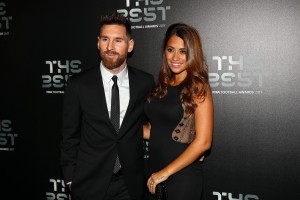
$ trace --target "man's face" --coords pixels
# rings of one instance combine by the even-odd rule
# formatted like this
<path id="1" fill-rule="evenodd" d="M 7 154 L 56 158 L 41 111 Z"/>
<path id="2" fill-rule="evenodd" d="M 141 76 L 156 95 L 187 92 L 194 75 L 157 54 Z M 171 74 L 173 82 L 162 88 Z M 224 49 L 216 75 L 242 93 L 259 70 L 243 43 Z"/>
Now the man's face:
<path id="1" fill-rule="evenodd" d="M 126 29 L 124 26 L 118 25 L 103 25 L 98 38 L 98 43 L 97 43 L 101 59 L 102 59 L 103 64 L 107 69 L 113 71 L 111 72 L 117 73 L 122 70 L 125 66 L 127 58 L 127 54 L 133 50 L 134 42 L 133 40 L 129 38 L 126 34 Z"/>

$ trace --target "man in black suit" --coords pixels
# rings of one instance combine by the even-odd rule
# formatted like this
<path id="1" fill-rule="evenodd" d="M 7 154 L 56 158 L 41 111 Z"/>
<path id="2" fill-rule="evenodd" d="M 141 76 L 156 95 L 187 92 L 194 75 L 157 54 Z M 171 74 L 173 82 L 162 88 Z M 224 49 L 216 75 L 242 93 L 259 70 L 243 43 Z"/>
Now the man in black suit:
<path id="1" fill-rule="evenodd" d="M 142 130 L 143 114 L 143 108 L 146 97 L 151 91 L 154 85 L 154 80 L 153 76 L 140 70 L 127 66 L 127 54 L 133 51 L 134 42 L 131 36 L 131 26 L 125 17 L 115 12 L 102 16 L 97 43 L 101 59 L 100 64 L 70 78 L 65 92 L 63 114 L 63 121 L 61 151 L 61 164 L 65 182 L 70 189 L 74 200 L 99 200 L 120 199 L 128 200 L 143 199 L 145 185 L 143 151 L 143 134 Z M 112 80 L 112 76 L 117 76 L 116 80 Z"/>

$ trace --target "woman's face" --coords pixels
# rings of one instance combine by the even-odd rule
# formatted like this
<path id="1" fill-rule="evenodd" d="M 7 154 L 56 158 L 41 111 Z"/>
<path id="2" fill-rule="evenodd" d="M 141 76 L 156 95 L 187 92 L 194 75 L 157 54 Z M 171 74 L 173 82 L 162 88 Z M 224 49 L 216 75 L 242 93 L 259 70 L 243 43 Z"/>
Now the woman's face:
<path id="1" fill-rule="evenodd" d="M 179 37 L 175 35 L 173 35 L 168 41 L 165 50 L 165 55 L 168 65 L 170 69 L 175 75 L 176 76 L 178 75 L 183 76 L 185 77 L 187 72 L 186 71 L 187 54 L 187 50 L 184 44 L 184 41 Z"/>

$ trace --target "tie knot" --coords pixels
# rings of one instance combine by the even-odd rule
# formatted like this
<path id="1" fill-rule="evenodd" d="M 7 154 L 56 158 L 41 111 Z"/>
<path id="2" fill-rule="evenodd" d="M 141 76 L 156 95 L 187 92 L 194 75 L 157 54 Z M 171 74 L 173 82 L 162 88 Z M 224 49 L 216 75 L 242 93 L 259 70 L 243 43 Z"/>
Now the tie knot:
<path id="1" fill-rule="evenodd" d="M 112 78 L 113 82 L 116 83 L 117 83 L 117 80 L 118 78 L 115 74 Z"/>

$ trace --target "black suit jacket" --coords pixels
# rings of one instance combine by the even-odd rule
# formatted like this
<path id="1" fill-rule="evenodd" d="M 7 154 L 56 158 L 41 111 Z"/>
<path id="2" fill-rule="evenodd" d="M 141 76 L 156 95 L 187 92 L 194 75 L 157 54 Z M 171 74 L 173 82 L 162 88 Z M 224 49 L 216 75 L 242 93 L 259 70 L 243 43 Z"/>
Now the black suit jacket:
<path id="1" fill-rule="evenodd" d="M 146 97 L 152 91 L 154 84 L 154 80 L 153 76 L 132 67 L 128 66 L 129 83 L 130 91 L 130 101 L 118 135 L 115 131 L 113 126 L 110 121 L 106 103 L 101 74 L 99 64 L 97 66 L 79 74 L 71 76 L 66 87 L 64 100 L 62 133 L 63 137 L 61 144 L 61 162 L 65 183 L 72 181 L 72 195 L 77 200 L 98 200 L 103 199 L 111 179 L 114 164 L 117 153 L 118 153 L 122 167 L 123 174 L 128 190 L 133 198 L 137 198 L 142 196 L 145 188 L 145 179 L 143 153 L 143 132 L 142 128 L 143 114 L 143 108 Z"/>

